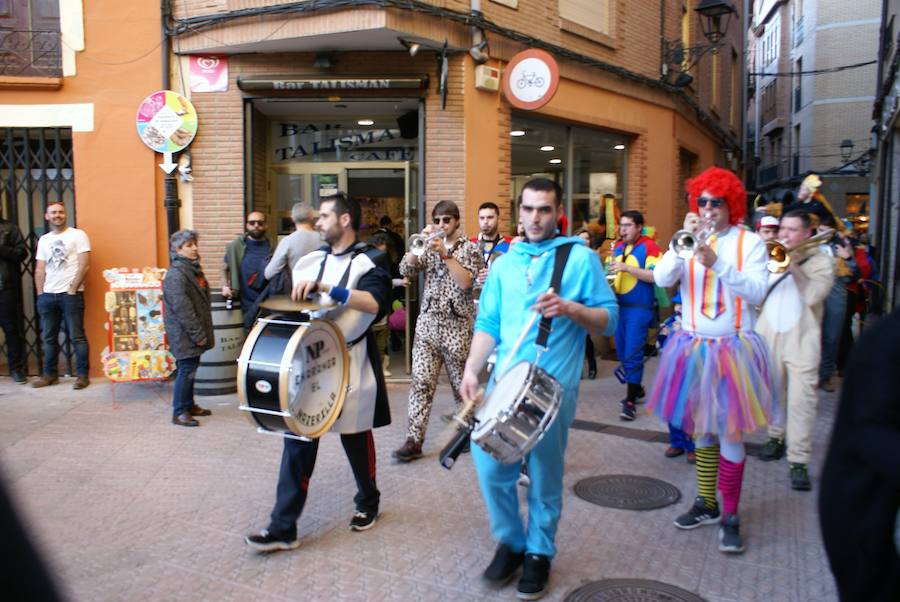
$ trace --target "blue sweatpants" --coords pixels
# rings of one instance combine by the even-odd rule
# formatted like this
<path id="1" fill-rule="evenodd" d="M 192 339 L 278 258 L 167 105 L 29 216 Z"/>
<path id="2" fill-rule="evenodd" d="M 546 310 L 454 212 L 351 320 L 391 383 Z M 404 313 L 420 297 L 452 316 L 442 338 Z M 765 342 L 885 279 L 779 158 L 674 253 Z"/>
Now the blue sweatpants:
<path id="1" fill-rule="evenodd" d="M 626 381 L 628 383 L 640 385 L 642 381 L 644 362 L 644 350 L 647 340 L 648 330 L 653 318 L 653 311 L 647 308 L 620 306 L 619 313 L 619 320 L 615 336 L 615 340 L 617 355 L 624 368 Z"/>
<path id="2" fill-rule="evenodd" d="M 472 445 L 472 457 L 478 476 L 480 486 L 489 516 L 491 532 L 496 540 L 509 546 L 513 551 L 544 555 L 552 559 L 556 553 L 554 541 L 562 508 L 562 494 L 565 454 L 569 426 L 574 418 L 575 410 L 575 393 L 564 396 L 559 413 L 543 437 L 525 458 L 530 482 L 527 493 L 528 510 L 527 529 L 523 523 L 519 511 L 517 481 L 520 474 L 521 463 L 502 464 L 476 445 Z"/>

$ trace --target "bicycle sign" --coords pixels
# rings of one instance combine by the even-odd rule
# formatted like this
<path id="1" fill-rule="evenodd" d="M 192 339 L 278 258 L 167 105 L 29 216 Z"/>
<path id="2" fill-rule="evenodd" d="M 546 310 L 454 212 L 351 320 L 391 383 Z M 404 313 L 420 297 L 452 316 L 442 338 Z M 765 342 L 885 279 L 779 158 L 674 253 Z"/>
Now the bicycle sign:
<path id="1" fill-rule="evenodd" d="M 550 101 L 555 94 L 559 81 L 559 73 L 557 64 L 553 56 L 542 50 L 530 49 L 515 55 L 504 71 L 503 89 L 507 98 L 512 105 L 520 109 L 532 110 L 541 107 Z"/>

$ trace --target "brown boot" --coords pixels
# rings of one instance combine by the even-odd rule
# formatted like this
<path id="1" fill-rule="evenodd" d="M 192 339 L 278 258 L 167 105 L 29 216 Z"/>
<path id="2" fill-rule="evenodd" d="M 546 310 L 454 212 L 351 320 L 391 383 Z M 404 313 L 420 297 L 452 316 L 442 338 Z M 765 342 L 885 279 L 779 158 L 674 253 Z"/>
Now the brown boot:
<path id="1" fill-rule="evenodd" d="M 205 409 L 195 404 L 190 408 L 189 412 L 191 416 L 209 416 L 212 414 L 211 410 Z"/>
<path id="2" fill-rule="evenodd" d="M 85 375 L 86 376 L 78 376 L 74 384 L 73 385 L 73 389 L 78 390 L 83 389 L 89 386 L 90 382 L 89 377 Z"/>
<path id="3" fill-rule="evenodd" d="M 406 443 L 398 449 L 394 451 L 392 455 L 397 461 L 407 463 L 422 457 L 422 443 L 417 443 L 411 438 L 407 438 Z"/>
<path id="4" fill-rule="evenodd" d="M 188 412 L 182 412 L 182 413 L 172 418 L 172 423 L 179 426 L 190 427 L 194 427 L 199 426 L 199 422 L 191 417 Z"/>
<path id="5" fill-rule="evenodd" d="M 36 388 L 40 388 L 52 385 L 58 383 L 58 375 L 53 375 L 43 374 L 36 380 L 31 383 L 32 387 Z"/>

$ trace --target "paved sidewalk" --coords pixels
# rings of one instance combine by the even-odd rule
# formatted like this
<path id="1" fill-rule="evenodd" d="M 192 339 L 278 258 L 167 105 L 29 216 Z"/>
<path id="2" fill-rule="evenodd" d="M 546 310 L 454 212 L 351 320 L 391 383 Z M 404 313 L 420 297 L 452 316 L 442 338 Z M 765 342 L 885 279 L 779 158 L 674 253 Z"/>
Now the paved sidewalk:
<path id="1" fill-rule="evenodd" d="M 281 447 L 279 438 L 259 435 L 237 408 L 236 396 L 198 398 L 214 414 L 193 430 L 170 424 L 170 385 L 118 385 L 116 393 L 120 406 L 113 410 L 110 385 L 98 378 L 84 391 L 72 391 L 70 379 L 45 389 L 18 386 L 0 377 L 2 470 L 28 525 L 70 600 L 515 600 L 515 583 L 497 591 L 484 585 L 480 577 L 494 550 L 471 462 L 465 455 L 451 472 L 441 468 L 436 460 L 443 426 L 437 418 L 453 406 L 447 386 L 441 385 L 423 460 L 405 466 L 392 463 L 390 453 L 404 440 L 407 385 L 390 385 L 394 424 L 375 432 L 383 513 L 374 529 L 359 534 L 348 531 L 355 485 L 337 436 L 324 436 L 307 506 L 299 523 L 300 549 L 263 556 L 244 546 L 243 536 L 266 525 L 273 500 Z M 718 552 L 715 528 L 677 531 L 671 520 L 688 506 L 694 495 L 693 468 L 682 459 L 664 459 L 665 444 L 644 440 L 664 426 L 645 414 L 632 424 L 618 421 L 619 401 L 625 389 L 611 376 L 614 363 L 602 362 L 599 380 L 583 382 L 578 418 L 589 423 L 629 427 L 624 436 L 581 429 L 571 431 L 565 481 L 565 497 L 548 600 L 560 600 L 583 583 L 606 578 L 656 579 L 697 593 L 710 601 L 829 601 L 837 598 L 820 539 L 815 504 L 816 488 L 836 397 L 823 393 L 812 472 L 813 493 L 790 491 L 785 460 L 769 464 L 748 458 L 741 504 L 742 531 L 749 547 L 744 556 L 727 557 Z M 683 501 L 658 511 L 636 512 L 601 508 L 575 497 L 572 487 L 579 479 L 604 474 L 634 474 L 660 478 L 680 488 Z"/>

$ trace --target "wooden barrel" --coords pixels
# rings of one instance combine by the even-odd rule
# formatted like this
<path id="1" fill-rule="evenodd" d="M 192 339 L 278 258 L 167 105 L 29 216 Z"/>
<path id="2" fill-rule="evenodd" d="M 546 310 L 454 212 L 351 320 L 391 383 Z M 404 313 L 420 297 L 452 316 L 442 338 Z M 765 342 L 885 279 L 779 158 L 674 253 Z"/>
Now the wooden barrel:
<path id="1" fill-rule="evenodd" d="M 195 380 L 194 393 L 198 396 L 210 396 L 231 394 L 237 392 L 237 362 L 245 337 L 242 312 L 239 303 L 235 302 L 232 310 L 226 308 L 226 301 L 220 293 L 212 293 L 212 315 L 215 338 L 215 346 L 204 353 L 201 357 Z"/>

